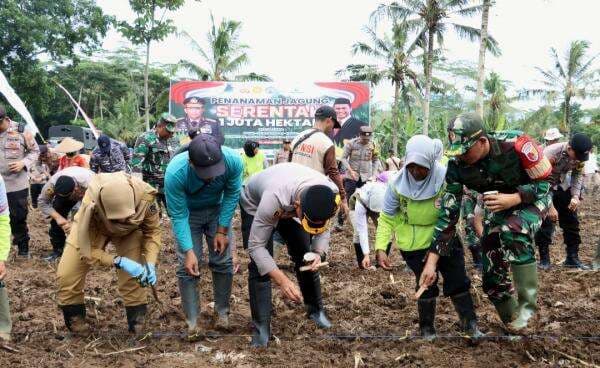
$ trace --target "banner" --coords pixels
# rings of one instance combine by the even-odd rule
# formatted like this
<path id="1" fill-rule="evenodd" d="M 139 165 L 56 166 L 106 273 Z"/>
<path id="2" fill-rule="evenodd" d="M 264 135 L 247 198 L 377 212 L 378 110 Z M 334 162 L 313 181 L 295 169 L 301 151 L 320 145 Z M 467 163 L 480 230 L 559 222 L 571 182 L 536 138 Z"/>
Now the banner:
<path id="1" fill-rule="evenodd" d="M 225 137 L 225 145 L 235 148 L 241 148 L 247 139 L 257 140 L 263 149 L 277 149 L 284 139 L 292 139 L 300 132 L 313 126 L 315 109 L 323 105 L 334 106 L 335 101 L 347 101 L 348 105 L 341 108 L 347 112 L 346 122 L 350 117 L 359 123 L 347 124 L 355 127 L 369 124 L 369 87 L 367 83 L 357 82 L 317 82 L 291 86 L 268 82 L 183 81 L 172 83 L 170 94 L 170 113 L 181 119 L 195 120 L 199 119 L 216 121 Z M 196 96 L 195 102 L 200 102 L 193 112 L 184 106 L 184 100 Z M 190 116 L 190 114 L 196 114 L 201 116 Z"/>
<path id="2" fill-rule="evenodd" d="M 22 100 L 20 98 L 15 92 L 2 72 L 0 70 L 0 93 L 2 93 L 8 102 L 19 114 L 26 122 L 26 128 L 34 133 L 40 133 L 38 128 L 33 119 Z"/>
<path id="3" fill-rule="evenodd" d="M 97 129 L 90 118 L 88 116 L 79 104 L 68 91 L 68 90 L 59 83 L 55 81 L 57 85 L 67 96 L 79 111 L 91 130 L 95 138 L 98 139 L 99 135 L 99 133 Z"/>

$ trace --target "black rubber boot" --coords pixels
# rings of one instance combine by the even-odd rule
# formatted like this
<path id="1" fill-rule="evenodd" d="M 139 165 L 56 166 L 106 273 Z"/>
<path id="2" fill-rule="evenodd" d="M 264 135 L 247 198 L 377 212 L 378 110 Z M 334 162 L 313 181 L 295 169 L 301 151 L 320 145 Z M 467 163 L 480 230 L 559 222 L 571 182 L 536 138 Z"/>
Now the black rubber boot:
<path id="1" fill-rule="evenodd" d="M 548 245 L 539 244 L 538 247 L 539 255 L 539 259 L 538 268 L 545 271 L 550 269 L 551 267 L 549 249 Z"/>
<path id="2" fill-rule="evenodd" d="M 582 263 L 579 258 L 578 255 L 579 246 L 568 246 L 567 249 L 567 256 L 563 264 L 564 267 L 569 268 L 573 268 L 581 270 L 590 270 L 589 266 Z"/>
<path id="3" fill-rule="evenodd" d="M 418 299 L 418 304 L 419 324 L 421 336 L 425 339 L 429 341 L 435 339 L 436 333 L 434 324 L 436 308 L 436 298 L 429 298 L 425 299 Z"/>
<path id="4" fill-rule="evenodd" d="M 129 333 L 135 333 L 140 334 L 144 328 L 146 312 L 147 312 L 147 305 L 145 304 L 134 306 L 125 306 Z"/>
<path id="5" fill-rule="evenodd" d="M 477 324 L 477 320 L 474 308 L 472 297 L 469 291 L 468 291 L 452 296 L 451 298 L 456 311 L 459 317 L 461 330 L 473 340 L 475 341 L 484 335 L 478 330 Z"/>
<path id="6" fill-rule="evenodd" d="M 308 317 L 316 323 L 319 328 L 323 329 L 327 329 L 332 326 L 325 313 L 324 313 L 320 283 L 320 277 L 319 272 L 309 272 L 311 271 L 301 272 L 296 269 L 296 274 L 303 297 Z"/>
<path id="7" fill-rule="evenodd" d="M 17 243 L 18 251 L 17 256 L 23 258 L 29 258 L 29 240 L 28 238 L 22 240 Z"/>
<path id="8" fill-rule="evenodd" d="M 362 251 L 361 247 L 359 243 L 353 243 L 356 256 L 358 267 L 362 269 L 362 262 L 364 258 L 364 255 Z"/>
<path id="9" fill-rule="evenodd" d="M 392 246 L 392 242 L 389 242 L 386 248 L 386 255 L 390 256 L 389 255 L 391 251 Z"/>
<path id="10" fill-rule="evenodd" d="M 474 246 L 470 246 L 469 249 L 471 253 L 474 267 L 475 268 L 480 271 L 484 270 L 483 269 L 481 247 L 480 245 L 476 245 Z"/>
<path id="11" fill-rule="evenodd" d="M 78 334 L 85 333 L 89 331 L 89 327 L 85 321 L 86 313 L 85 304 L 77 304 L 75 305 L 64 305 L 59 307 L 62 309 L 65 325 L 70 332 Z"/>
<path id="12" fill-rule="evenodd" d="M 249 279 L 248 283 L 249 287 L 249 297 L 253 328 L 253 334 L 251 342 L 251 347 L 266 347 L 270 339 L 270 327 L 272 307 L 272 293 L 270 280 L 261 282 L 257 279 Z"/>

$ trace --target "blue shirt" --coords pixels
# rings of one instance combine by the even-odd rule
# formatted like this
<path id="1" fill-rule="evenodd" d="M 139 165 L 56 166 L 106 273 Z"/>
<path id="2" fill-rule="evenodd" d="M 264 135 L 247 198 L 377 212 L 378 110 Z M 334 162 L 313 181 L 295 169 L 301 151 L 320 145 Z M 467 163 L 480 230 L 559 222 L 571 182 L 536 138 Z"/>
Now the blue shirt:
<path id="1" fill-rule="evenodd" d="M 176 155 L 171 161 L 167 167 L 165 175 L 165 189 L 168 211 L 171 218 L 173 230 L 181 251 L 186 252 L 193 247 L 191 230 L 189 224 L 190 210 L 199 209 L 221 205 L 218 222 L 220 226 L 229 227 L 236 207 L 238 203 L 242 185 L 243 163 L 237 151 L 227 147 L 222 147 L 223 158 L 225 162 L 226 170 L 224 174 L 214 178 L 210 183 L 199 178 L 189 163 L 189 156 L 187 151 Z"/>

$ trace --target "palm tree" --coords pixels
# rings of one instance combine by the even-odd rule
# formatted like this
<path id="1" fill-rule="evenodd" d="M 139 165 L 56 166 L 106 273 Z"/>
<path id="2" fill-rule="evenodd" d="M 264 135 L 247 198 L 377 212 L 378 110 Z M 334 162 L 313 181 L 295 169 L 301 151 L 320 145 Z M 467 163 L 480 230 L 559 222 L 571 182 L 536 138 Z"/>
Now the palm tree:
<path id="1" fill-rule="evenodd" d="M 407 28 L 402 24 L 395 23 L 392 28 L 392 36 L 384 35 L 381 39 L 371 27 L 365 27 L 365 33 L 370 37 L 370 43 L 358 42 L 351 47 L 354 55 L 360 54 L 370 56 L 382 62 L 382 64 L 352 64 L 337 72 L 337 76 L 348 75 L 350 80 L 370 81 L 374 86 L 385 80 L 390 81 L 394 87 L 394 102 L 392 120 L 392 143 L 394 152 L 397 153 L 400 112 L 400 99 L 402 99 L 409 116 L 412 114 L 410 96 L 411 87 L 419 89 L 417 74 L 410 66 L 411 58 L 410 54 L 416 47 L 408 45 Z"/>
<path id="2" fill-rule="evenodd" d="M 242 22 L 231 20 L 223 19 L 217 27 L 213 16 L 211 13 L 211 26 L 210 30 L 207 34 L 208 44 L 208 50 L 205 49 L 185 31 L 180 34 L 189 41 L 192 48 L 198 52 L 207 65 L 206 68 L 187 60 L 181 60 L 178 65 L 195 75 L 196 78 L 203 80 L 226 81 L 232 80 L 239 81 L 272 81 L 267 75 L 254 73 L 242 74 L 236 74 L 250 61 L 246 52 L 250 46 L 240 43 L 239 38 Z"/>
<path id="3" fill-rule="evenodd" d="M 563 59 L 560 58 L 555 48 L 550 48 L 553 63 L 553 67 L 545 70 L 539 67 L 535 68 L 541 73 L 543 77 L 542 83 L 544 87 L 536 89 L 525 91 L 525 95 L 541 95 L 549 101 L 555 101 L 560 97 L 564 105 L 564 109 L 563 119 L 560 125 L 560 130 L 567 133 L 571 127 L 569 119 L 572 99 L 577 98 L 584 98 L 598 94 L 598 77 L 600 70 L 596 69 L 592 69 L 594 61 L 598 55 L 587 57 L 586 53 L 589 47 L 589 42 L 582 40 L 577 40 L 572 42 Z"/>
<path id="4" fill-rule="evenodd" d="M 507 81 L 501 79 L 501 78 L 496 72 L 491 72 L 489 76 L 485 81 L 483 87 L 486 97 L 485 105 L 487 113 L 484 117 L 484 122 L 487 130 L 490 131 L 504 130 L 506 127 L 506 113 L 514 109 L 509 104 L 519 98 L 506 96 L 507 85 L 506 85 Z"/>
<path id="5" fill-rule="evenodd" d="M 461 38 L 467 38 L 473 41 L 480 38 L 480 29 L 448 21 L 452 15 L 463 16 L 471 16 L 482 12 L 483 8 L 482 4 L 471 5 L 471 0 L 404 0 L 400 2 L 393 2 L 389 5 L 381 4 L 371 15 L 372 22 L 376 24 L 383 18 L 387 18 L 396 21 L 404 19 L 409 30 L 417 31 L 417 42 L 426 50 L 424 59 L 425 89 L 425 96 L 423 124 L 423 133 L 428 135 L 430 108 L 432 72 L 432 67 L 434 59 L 434 41 L 438 41 L 439 46 L 443 45 L 444 37 L 448 27 L 452 27 Z M 499 54 L 497 43 L 490 35 L 486 40 L 486 48 L 495 55 Z"/>
<path id="6" fill-rule="evenodd" d="M 488 35 L 489 10 L 492 5 L 492 0 L 483 0 L 482 18 L 480 36 L 480 44 L 478 66 L 477 93 L 476 91 L 476 111 L 483 119 L 483 92 L 485 76 L 485 54 L 486 48 L 485 46 Z"/>

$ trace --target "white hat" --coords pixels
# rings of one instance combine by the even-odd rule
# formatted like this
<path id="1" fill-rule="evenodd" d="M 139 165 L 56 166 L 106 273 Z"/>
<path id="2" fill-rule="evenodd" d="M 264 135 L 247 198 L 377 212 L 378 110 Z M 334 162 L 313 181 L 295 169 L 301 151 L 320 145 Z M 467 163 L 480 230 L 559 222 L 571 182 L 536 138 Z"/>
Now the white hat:
<path id="1" fill-rule="evenodd" d="M 562 138 L 563 136 L 557 128 L 551 128 L 546 131 L 544 138 L 544 139 L 548 141 L 556 140 Z"/>

